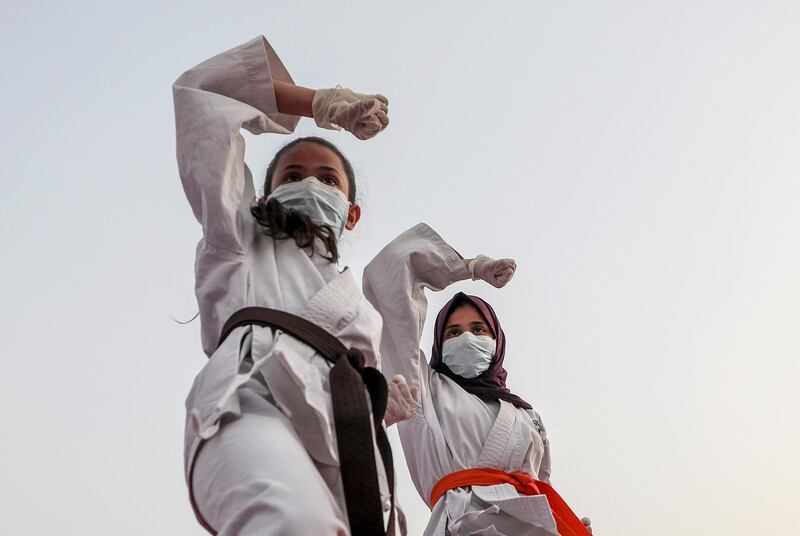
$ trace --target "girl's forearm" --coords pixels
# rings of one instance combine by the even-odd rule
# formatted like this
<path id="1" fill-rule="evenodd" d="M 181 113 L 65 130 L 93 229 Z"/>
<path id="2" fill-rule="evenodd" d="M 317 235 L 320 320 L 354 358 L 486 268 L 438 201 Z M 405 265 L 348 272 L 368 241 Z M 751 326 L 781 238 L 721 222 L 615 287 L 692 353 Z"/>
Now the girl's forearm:
<path id="1" fill-rule="evenodd" d="M 315 92 L 315 90 L 299 86 L 290 83 L 274 80 L 273 85 L 276 98 L 277 107 L 279 112 L 291 115 L 313 117 L 312 104 Z"/>

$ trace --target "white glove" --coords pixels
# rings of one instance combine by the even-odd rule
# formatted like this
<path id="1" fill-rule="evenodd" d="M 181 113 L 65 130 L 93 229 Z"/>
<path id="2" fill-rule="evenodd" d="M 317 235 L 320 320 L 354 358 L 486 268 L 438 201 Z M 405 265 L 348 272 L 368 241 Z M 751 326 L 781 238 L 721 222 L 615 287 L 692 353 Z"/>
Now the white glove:
<path id="1" fill-rule="evenodd" d="M 414 413 L 415 408 L 418 402 L 419 392 L 417 387 L 409 387 L 405 379 L 402 375 L 395 375 L 388 384 L 388 401 L 384 421 L 387 427 L 399 422 L 409 419 Z"/>
<path id="2" fill-rule="evenodd" d="M 469 273 L 473 280 L 482 279 L 497 288 L 505 286 L 512 278 L 516 269 L 516 265 L 514 259 L 502 259 L 496 260 L 484 255 L 481 255 L 471 260 L 468 265 Z"/>
<path id="3" fill-rule="evenodd" d="M 312 103 L 313 116 L 317 125 L 322 128 L 338 130 L 342 128 L 350 132 L 360 139 L 365 140 L 373 137 L 383 130 L 389 123 L 388 114 L 388 99 L 381 95 L 367 95 L 356 93 L 351 90 L 339 86 L 331 89 L 321 89 L 316 91 Z"/>

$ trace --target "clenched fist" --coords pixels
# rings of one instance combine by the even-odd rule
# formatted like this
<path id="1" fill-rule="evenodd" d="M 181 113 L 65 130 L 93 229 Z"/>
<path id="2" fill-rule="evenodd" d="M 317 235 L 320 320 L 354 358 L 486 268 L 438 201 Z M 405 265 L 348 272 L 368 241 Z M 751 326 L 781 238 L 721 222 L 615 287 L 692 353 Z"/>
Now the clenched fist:
<path id="1" fill-rule="evenodd" d="M 356 93 L 349 89 L 338 87 L 330 89 L 320 89 L 315 92 L 312 104 L 313 117 L 318 126 L 329 129 L 338 129 L 343 128 L 362 140 L 372 138 L 384 129 L 389 124 L 388 113 L 388 99 L 381 94 L 369 95 Z"/>
<path id="2" fill-rule="evenodd" d="M 391 425 L 408 419 L 413 415 L 419 399 L 419 392 L 417 386 L 409 387 L 403 375 L 395 375 L 388 384 L 388 401 L 384 421 L 387 427 Z"/>
<path id="3" fill-rule="evenodd" d="M 496 260 L 484 255 L 480 255 L 468 262 L 468 269 L 473 280 L 482 279 L 497 288 L 505 286 L 512 278 L 516 269 L 516 262 L 512 259 L 502 259 Z"/>

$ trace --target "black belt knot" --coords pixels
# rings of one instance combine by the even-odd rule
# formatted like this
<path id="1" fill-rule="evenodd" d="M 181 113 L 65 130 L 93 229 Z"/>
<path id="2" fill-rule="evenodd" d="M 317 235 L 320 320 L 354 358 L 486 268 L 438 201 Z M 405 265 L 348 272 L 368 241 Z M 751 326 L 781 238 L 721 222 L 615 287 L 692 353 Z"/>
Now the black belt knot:
<path id="1" fill-rule="evenodd" d="M 340 355 L 340 358 L 346 358 L 354 369 L 360 373 L 364 372 L 365 366 L 365 359 L 361 350 L 354 348 L 349 348 L 344 354 Z"/>
<path id="2" fill-rule="evenodd" d="M 388 391 L 386 379 L 376 368 L 366 366 L 365 357 L 359 349 L 347 348 L 335 337 L 319 326 L 299 316 L 287 312 L 261 307 L 246 307 L 233 314 L 223 326 L 218 345 L 237 327 L 252 324 L 280 329 L 309 346 L 332 364 L 329 374 L 337 447 L 348 518 L 352 536 L 381 536 L 394 534 L 394 475 L 391 448 L 382 423 L 388 400 Z M 386 473 L 391 499 L 391 507 L 387 529 L 384 529 L 383 508 L 378 481 L 378 476 L 373 444 L 373 431 Z"/>

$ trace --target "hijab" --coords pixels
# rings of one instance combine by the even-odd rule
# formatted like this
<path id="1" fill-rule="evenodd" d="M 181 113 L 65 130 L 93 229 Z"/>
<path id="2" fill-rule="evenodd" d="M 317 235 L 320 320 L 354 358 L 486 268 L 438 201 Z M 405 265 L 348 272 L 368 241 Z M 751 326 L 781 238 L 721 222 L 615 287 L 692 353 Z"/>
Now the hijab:
<path id="1" fill-rule="evenodd" d="M 505 335 L 494 311 L 490 305 L 481 298 L 459 292 L 441 309 L 436 318 L 433 348 L 431 354 L 430 367 L 450 378 L 465 390 L 485 401 L 505 400 L 520 408 L 533 409 L 530 404 L 511 392 L 506 386 L 507 371 L 503 367 L 505 348 Z M 454 373 L 442 361 L 442 348 L 446 323 L 449 316 L 455 309 L 464 304 L 470 304 L 477 308 L 487 323 L 496 340 L 496 350 L 489 368 L 477 377 L 470 379 L 465 378 Z"/>

